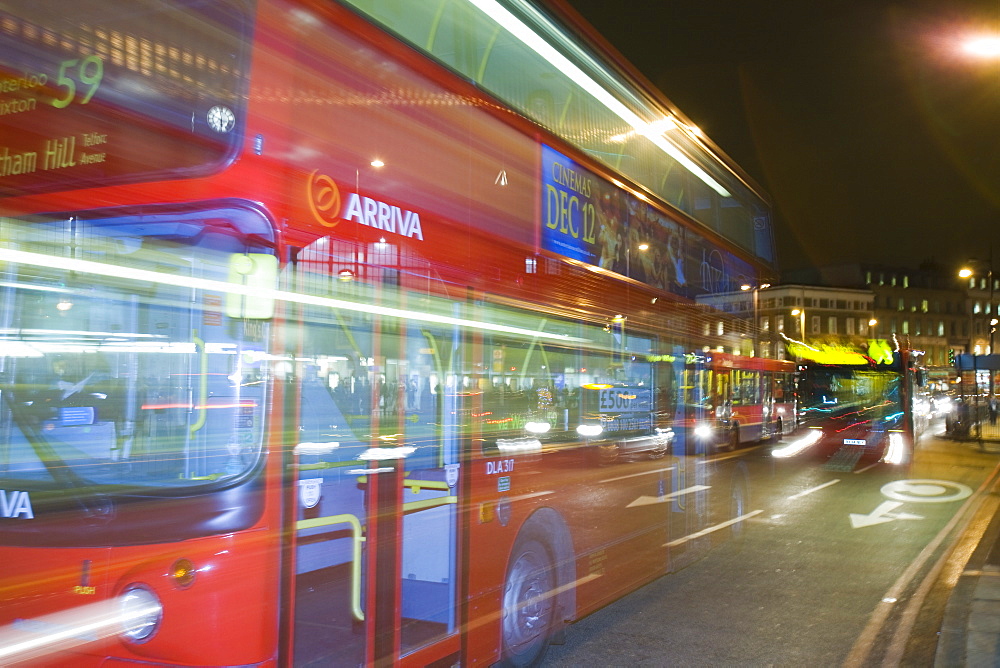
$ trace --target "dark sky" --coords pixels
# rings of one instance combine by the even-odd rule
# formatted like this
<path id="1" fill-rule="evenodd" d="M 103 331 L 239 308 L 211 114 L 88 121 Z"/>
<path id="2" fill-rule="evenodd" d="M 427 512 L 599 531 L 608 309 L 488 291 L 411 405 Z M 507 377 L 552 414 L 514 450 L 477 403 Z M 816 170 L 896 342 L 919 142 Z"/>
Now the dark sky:
<path id="1" fill-rule="evenodd" d="M 988 260 L 991 236 L 1000 231 L 1000 60 L 974 60 L 958 50 L 964 34 L 1000 29 L 1000 1 L 926 0 L 893 3 L 882 0 L 658 0 L 566 0 L 770 194 L 774 206 L 780 265 L 784 270 L 818 264 L 863 261 L 911 268 L 931 259 L 949 270 L 971 257 Z"/>

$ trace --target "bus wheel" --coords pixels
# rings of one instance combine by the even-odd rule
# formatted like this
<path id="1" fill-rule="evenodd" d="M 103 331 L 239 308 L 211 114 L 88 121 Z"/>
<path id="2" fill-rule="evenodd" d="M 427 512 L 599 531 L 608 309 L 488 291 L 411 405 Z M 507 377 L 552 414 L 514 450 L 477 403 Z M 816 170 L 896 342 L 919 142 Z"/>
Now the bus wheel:
<path id="1" fill-rule="evenodd" d="M 669 449 L 668 445 L 664 445 L 655 447 L 648 452 L 648 458 L 652 460 L 662 459 L 664 457 L 669 453 Z"/>
<path id="2" fill-rule="evenodd" d="M 545 543 L 529 534 L 534 533 L 530 531 L 519 537 L 515 543 L 504 586 L 502 621 L 502 649 L 504 665 L 519 668 L 538 665 L 547 650 L 555 617 L 556 603 L 554 592 L 556 575 L 551 551 Z"/>
<path id="3" fill-rule="evenodd" d="M 616 464 L 619 459 L 619 448 L 614 442 L 610 444 L 604 444 L 595 446 L 594 455 L 598 466 L 610 466 Z"/>
<path id="4" fill-rule="evenodd" d="M 720 449 L 727 451 L 733 451 L 739 447 L 739 429 L 738 425 L 734 425 L 726 434 L 725 440 Z"/>

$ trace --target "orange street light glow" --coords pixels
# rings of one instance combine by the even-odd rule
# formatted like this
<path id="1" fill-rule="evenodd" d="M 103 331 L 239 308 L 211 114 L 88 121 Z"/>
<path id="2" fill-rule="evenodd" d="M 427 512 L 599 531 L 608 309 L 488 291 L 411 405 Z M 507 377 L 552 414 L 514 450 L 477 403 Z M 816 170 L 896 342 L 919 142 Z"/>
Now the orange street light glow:
<path id="1" fill-rule="evenodd" d="M 966 53 L 973 56 L 983 58 L 995 58 L 1000 56 L 1000 36 L 980 36 L 968 40 L 963 43 L 962 50 Z"/>

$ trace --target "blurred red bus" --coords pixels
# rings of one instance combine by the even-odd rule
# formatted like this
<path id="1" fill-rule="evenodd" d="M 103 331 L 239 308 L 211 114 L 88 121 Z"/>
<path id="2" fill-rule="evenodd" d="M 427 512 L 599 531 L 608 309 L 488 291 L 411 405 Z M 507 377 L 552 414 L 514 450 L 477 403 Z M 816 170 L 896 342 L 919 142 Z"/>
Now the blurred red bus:
<path id="1" fill-rule="evenodd" d="M 0 663 L 32 660 L 41 665 L 535 664 L 566 624 L 696 557 L 714 537 L 737 532 L 750 515 L 747 469 L 737 458 L 713 459 L 689 433 L 685 389 L 705 350 L 718 347 L 693 300 L 767 272 L 773 253 L 765 202 L 737 169 L 691 134 L 672 139 L 654 128 L 668 108 L 636 79 L 598 61 L 607 56 L 528 4 L 334 3 L 314 1 L 84 0 L 65 6 L 17 0 L 0 12 L 0 235 L 0 344 L 0 589 Z M 781 432 L 780 402 L 763 377 L 782 367 L 721 365 L 717 354 L 711 383 L 731 387 L 732 405 L 716 416 L 745 439 Z M 619 146 L 619 158 L 609 160 L 596 144 Z"/>
<path id="2" fill-rule="evenodd" d="M 744 356 L 718 352 L 707 352 L 691 356 L 684 372 L 683 395 L 687 411 L 685 426 L 693 439 L 706 442 L 706 449 L 732 450 L 743 444 L 781 438 L 796 428 L 795 362 Z"/>

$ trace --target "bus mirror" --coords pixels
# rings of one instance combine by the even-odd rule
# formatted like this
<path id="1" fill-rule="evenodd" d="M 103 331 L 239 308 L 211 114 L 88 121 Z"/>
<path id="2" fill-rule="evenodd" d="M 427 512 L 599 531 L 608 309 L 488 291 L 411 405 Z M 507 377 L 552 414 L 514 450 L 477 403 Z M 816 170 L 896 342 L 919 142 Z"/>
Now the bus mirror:
<path id="1" fill-rule="evenodd" d="M 276 256 L 262 253 L 233 254 L 229 261 L 228 283 L 252 289 L 246 292 L 231 291 L 226 294 L 225 314 L 230 318 L 253 319 L 267 319 L 273 317 L 274 307 L 274 299 L 263 295 L 275 289 L 278 273 L 278 264 Z"/>

